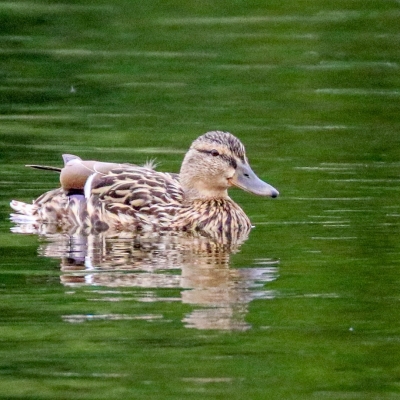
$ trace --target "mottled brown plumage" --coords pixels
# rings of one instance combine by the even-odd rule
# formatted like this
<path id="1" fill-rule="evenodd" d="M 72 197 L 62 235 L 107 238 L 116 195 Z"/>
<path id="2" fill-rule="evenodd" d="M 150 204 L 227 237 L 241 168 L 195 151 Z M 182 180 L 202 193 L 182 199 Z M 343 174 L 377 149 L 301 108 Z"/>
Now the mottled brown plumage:
<path id="1" fill-rule="evenodd" d="M 64 158 L 66 165 L 61 172 L 61 182 L 63 187 L 46 193 L 34 201 L 32 205 L 13 201 L 11 205 L 18 214 L 13 217 L 20 221 L 24 218 L 41 222 L 58 224 L 62 227 L 82 226 L 95 231 L 102 231 L 110 229 L 116 231 L 154 230 L 167 231 L 186 231 L 210 237 L 223 242 L 243 240 L 247 236 L 252 225 L 242 209 L 228 196 L 227 189 L 233 185 L 258 195 L 275 197 L 279 194 L 273 187 L 260 180 L 251 169 L 246 158 L 244 146 L 237 138 L 228 132 L 213 131 L 203 135 L 193 142 L 183 161 L 179 174 L 159 172 L 148 166 L 143 167 L 127 164 L 100 163 L 93 161 L 83 161 L 73 155 Z M 81 182 L 85 182 L 85 198 L 76 192 L 83 189 Z"/>

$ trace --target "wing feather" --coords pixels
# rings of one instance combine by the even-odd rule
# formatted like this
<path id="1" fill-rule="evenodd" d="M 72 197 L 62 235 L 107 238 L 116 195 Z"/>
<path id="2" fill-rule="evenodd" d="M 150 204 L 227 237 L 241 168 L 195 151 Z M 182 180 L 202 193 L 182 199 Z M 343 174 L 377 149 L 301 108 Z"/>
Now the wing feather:
<path id="1" fill-rule="evenodd" d="M 124 224 L 137 227 L 142 224 L 148 224 L 150 220 L 153 225 L 160 224 L 164 226 L 170 224 L 177 209 L 182 208 L 183 198 L 183 193 L 177 174 L 159 172 L 141 167 L 131 167 L 125 168 L 117 168 L 110 171 L 107 175 L 97 173 L 92 180 L 90 201 L 93 207 L 87 207 L 96 211 L 96 215 L 89 216 L 94 225 L 98 219 L 103 222 L 118 221 L 113 225 L 119 225 L 121 220 L 117 217 L 124 214 L 129 218 L 124 218 Z"/>

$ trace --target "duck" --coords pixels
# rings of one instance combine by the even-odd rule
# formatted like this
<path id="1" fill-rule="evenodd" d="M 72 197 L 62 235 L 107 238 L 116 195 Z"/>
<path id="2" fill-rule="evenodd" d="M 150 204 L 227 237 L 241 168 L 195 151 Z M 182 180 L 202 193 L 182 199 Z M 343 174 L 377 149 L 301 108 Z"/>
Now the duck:
<path id="1" fill-rule="evenodd" d="M 133 164 L 123 164 L 84 160 L 77 156 L 68 154 L 63 155 L 64 168 L 29 165 L 35 168 L 59 171 L 61 187 L 45 193 L 29 204 L 13 200 L 10 205 L 16 213 L 11 215 L 15 222 L 33 222 L 43 224 L 54 224 L 61 228 L 85 227 L 95 232 L 114 231 L 142 231 L 146 230 L 195 233 L 218 240 L 227 241 L 247 236 L 252 226 L 248 217 L 241 207 L 228 196 L 228 189 L 234 186 L 256 195 L 275 198 L 279 195 L 278 190 L 258 177 L 251 168 L 242 142 L 231 133 L 222 131 L 210 131 L 195 139 L 184 157 L 179 173 L 159 172 L 151 162 L 141 166 Z"/>

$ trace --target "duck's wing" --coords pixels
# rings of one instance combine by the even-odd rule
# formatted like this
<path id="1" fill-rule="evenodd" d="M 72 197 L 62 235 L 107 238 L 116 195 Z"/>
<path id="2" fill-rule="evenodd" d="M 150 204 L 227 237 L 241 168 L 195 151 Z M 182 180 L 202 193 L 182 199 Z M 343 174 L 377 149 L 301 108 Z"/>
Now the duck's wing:
<path id="1" fill-rule="evenodd" d="M 89 178 L 85 187 L 85 193 L 88 203 L 89 217 L 93 225 L 105 222 L 108 226 L 121 227 L 132 226 L 137 227 L 146 225 L 155 226 L 159 224 L 163 226 L 168 225 L 177 211 L 182 207 L 183 199 L 183 192 L 179 180 L 178 174 L 164 173 L 141 167 L 124 167 L 110 170 L 107 174 L 98 173 L 94 174 Z"/>

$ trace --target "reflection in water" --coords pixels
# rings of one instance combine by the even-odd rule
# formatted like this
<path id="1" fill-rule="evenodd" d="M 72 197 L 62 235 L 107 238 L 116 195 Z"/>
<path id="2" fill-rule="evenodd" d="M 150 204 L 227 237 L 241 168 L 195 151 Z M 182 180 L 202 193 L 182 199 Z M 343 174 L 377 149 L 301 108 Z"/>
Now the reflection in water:
<path id="1" fill-rule="evenodd" d="M 182 319 L 186 327 L 201 329 L 244 330 L 251 328 L 245 321 L 249 303 L 254 299 L 273 297 L 273 292 L 264 289 L 264 284 L 277 278 L 276 260 L 260 259 L 254 261 L 255 266 L 250 268 L 230 268 L 230 255 L 238 251 L 238 245 L 220 244 L 203 237 L 194 237 L 186 234 L 164 235 L 157 233 L 136 234 L 132 232 L 84 235 L 80 233 L 48 233 L 40 235 L 47 240 L 39 247 L 39 255 L 61 259 L 61 283 L 67 287 L 100 286 L 106 289 L 97 291 L 101 301 L 121 301 L 123 293 L 117 289 L 127 287 L 140 289 L 134 299 L 139 302 L 178 301 L 196 306 L 194 310 Z M 65 321 L 74 322 L 103 319 L 160 319 L 160 315 L 135 316 L 122 314 L 108 315 L 68 315 L 63 317 Z M 157 290 L 164 288 L 179 289 L 180 297 L 157 297 Z M 21 233 L 29 231 L 28 227 L 16 226 L 12 231 Z"/>

